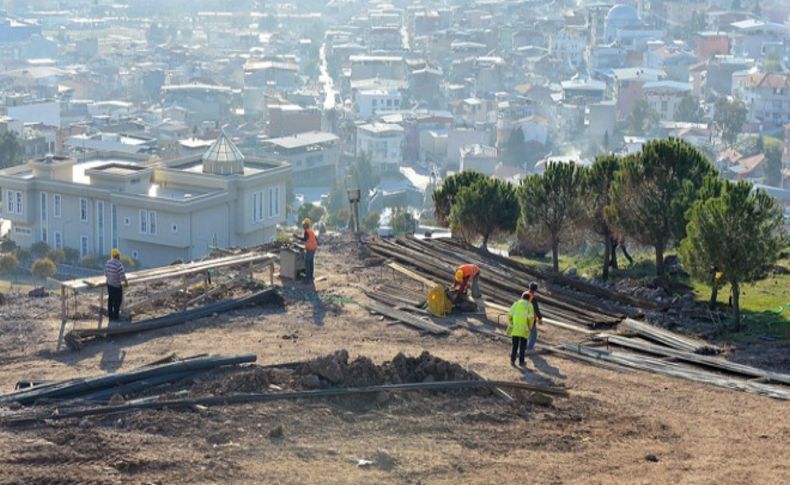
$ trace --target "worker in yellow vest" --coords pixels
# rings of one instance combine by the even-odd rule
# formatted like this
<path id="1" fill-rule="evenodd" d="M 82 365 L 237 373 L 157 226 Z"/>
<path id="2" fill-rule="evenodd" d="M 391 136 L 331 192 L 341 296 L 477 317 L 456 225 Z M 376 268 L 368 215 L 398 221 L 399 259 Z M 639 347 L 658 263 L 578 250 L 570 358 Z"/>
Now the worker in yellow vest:
<path id="1" fill-rule="evenodd" d="M 533 286 L 536 291 L 537 285 L 533 283 L 530 286 L 530 291 L 526 291 L 522 294 L 521 298 L 512 305 L 508 313 L 509 323 L 507 330 L 507 334 L 512 337 L 511 365 L 515 365 L 516 356 L 518 354 L 520 366 L 526 366 L 525 355 L 528 344 L 528 339 L 532 341 L 533 346 L 537 335 L 536 331 L 536 317 L 541 319 L 537 311 L 537 303 L 534 299 L 534 293 Z"/>

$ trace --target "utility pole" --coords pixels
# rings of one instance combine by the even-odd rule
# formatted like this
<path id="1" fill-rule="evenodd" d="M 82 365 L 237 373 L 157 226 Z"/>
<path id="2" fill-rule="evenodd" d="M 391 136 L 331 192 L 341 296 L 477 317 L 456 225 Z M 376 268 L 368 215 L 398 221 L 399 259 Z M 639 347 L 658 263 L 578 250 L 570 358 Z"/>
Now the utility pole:
<path id="1" fill-rule="evenodd" d="M 359 210 L 359 206 L 361 198 L 361 193 L 360 189 L 348 189 L 347 191 L 348 199 L 350 204 L 351 212 L 351 220 L 353 231 L 358 235 L 360 231 Z"/>

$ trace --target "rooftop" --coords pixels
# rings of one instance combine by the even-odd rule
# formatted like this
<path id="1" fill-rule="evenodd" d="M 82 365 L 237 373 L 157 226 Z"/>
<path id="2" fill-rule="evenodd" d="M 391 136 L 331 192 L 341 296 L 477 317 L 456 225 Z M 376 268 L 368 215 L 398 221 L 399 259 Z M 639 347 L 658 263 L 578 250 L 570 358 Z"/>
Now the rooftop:
<path id="1" fill-rule="evenodd" d="M 301 133 L 290 136 L 269 139 L 263 141 L 265 143 L 286 149 L 295 149 L 317 144 L 332 143 L 339 141 L 339 137 L 332 133 L 316 131 L 311 131 L 309 132 Z"/>
<path id="2" fill-rule="evenodd" d="M 373 134 L 399 134 L 404 132 L 404 129 L 400 126 L 395 124 L 381 123 L 371 123 L 367 124 L 359 125 L 358 130 L 367 132 Z"/>

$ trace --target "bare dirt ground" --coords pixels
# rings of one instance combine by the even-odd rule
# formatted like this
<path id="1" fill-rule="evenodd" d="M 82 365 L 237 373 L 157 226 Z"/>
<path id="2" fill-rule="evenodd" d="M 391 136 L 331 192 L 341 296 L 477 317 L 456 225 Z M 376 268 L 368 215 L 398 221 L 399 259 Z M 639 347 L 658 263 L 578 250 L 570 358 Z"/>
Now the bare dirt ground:
<path id="1" fill-rule="evenodd" d="M 21 297 L 0 308 L 0 390 L 8 393 L 21 378 L 60 379 L 135 368 L 174 352 L 182 356 L 204 353 L 257 353 L 259 364 L 308 360 L 346 349 L 352 359 L 363 355 L 382 365 L 400 353 L 416 357 L 424 351 L 490 378 L 565 385 L 570 391 L 570 398 L 555 398 L 551 404 L 527 403 L 509 404 L 484 392 L 420 393 L 391 395 L 384 399 L 296 401 L 185 411 L 145 411 L 119 416 L 62 421 L 19 427 L 0 427 L 0 483 L 361 483 L 748 483 L 771 484 L 790 483 L 790 403 L 640 372 L 620 373 L 544 354 L 532 355 L 526 372 L 509 366 L 509 345 L 459 329 L 446 337 L 422 336 L 412 329 L 382 321 L 353 303 L 364 299 L 362 289 L 392 275 L 376 267 L 367 268 L 353 244 L 338 242 L 325 245 L 318 254 L 316 291 L 300 284 L 287 284 L 283 292 L 288 304 L 284 310 L 248 309 L 138 336 L 90 345 L 80 352 L 56 351 L 59 303 L 54 297 L 33 301 Z M 576 341 L 579 337 L 545 326 L 541 336 L 554 341 Z M 195 394 L 225 381 L 207 378 L 191 387 Z"/>

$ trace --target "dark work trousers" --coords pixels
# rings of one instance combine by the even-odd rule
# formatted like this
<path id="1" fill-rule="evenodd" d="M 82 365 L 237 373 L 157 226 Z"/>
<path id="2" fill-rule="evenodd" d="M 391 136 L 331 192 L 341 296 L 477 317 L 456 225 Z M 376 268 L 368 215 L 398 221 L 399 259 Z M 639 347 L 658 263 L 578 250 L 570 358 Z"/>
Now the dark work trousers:
<path id="1" fill-rule="evenodd" d="M 306 250 L 305 265 L 305 280 L 308 282 L 312 282 L 314 278 L 314 269 L 315 251 Z"/>
<path id="2" fill-rule="evenodd" d="M 515 362 L 517 353 L 518 352 L 519 359 L 519 363 L 523 364 L 525 361 L 525 353 L 527 345 L 527 339 L 523 337 L 512 336 L 512 341 L 511 362 Z"/>
<path id="3" fill-rule="evenodd" d="M 108 316 L 109 320 L 114 321 L 119 320 L 119 315 L 123 299 L 123 291 L 122 287 L 116 287 L 108 285 L 107 287 L 108 291 Z"/>

